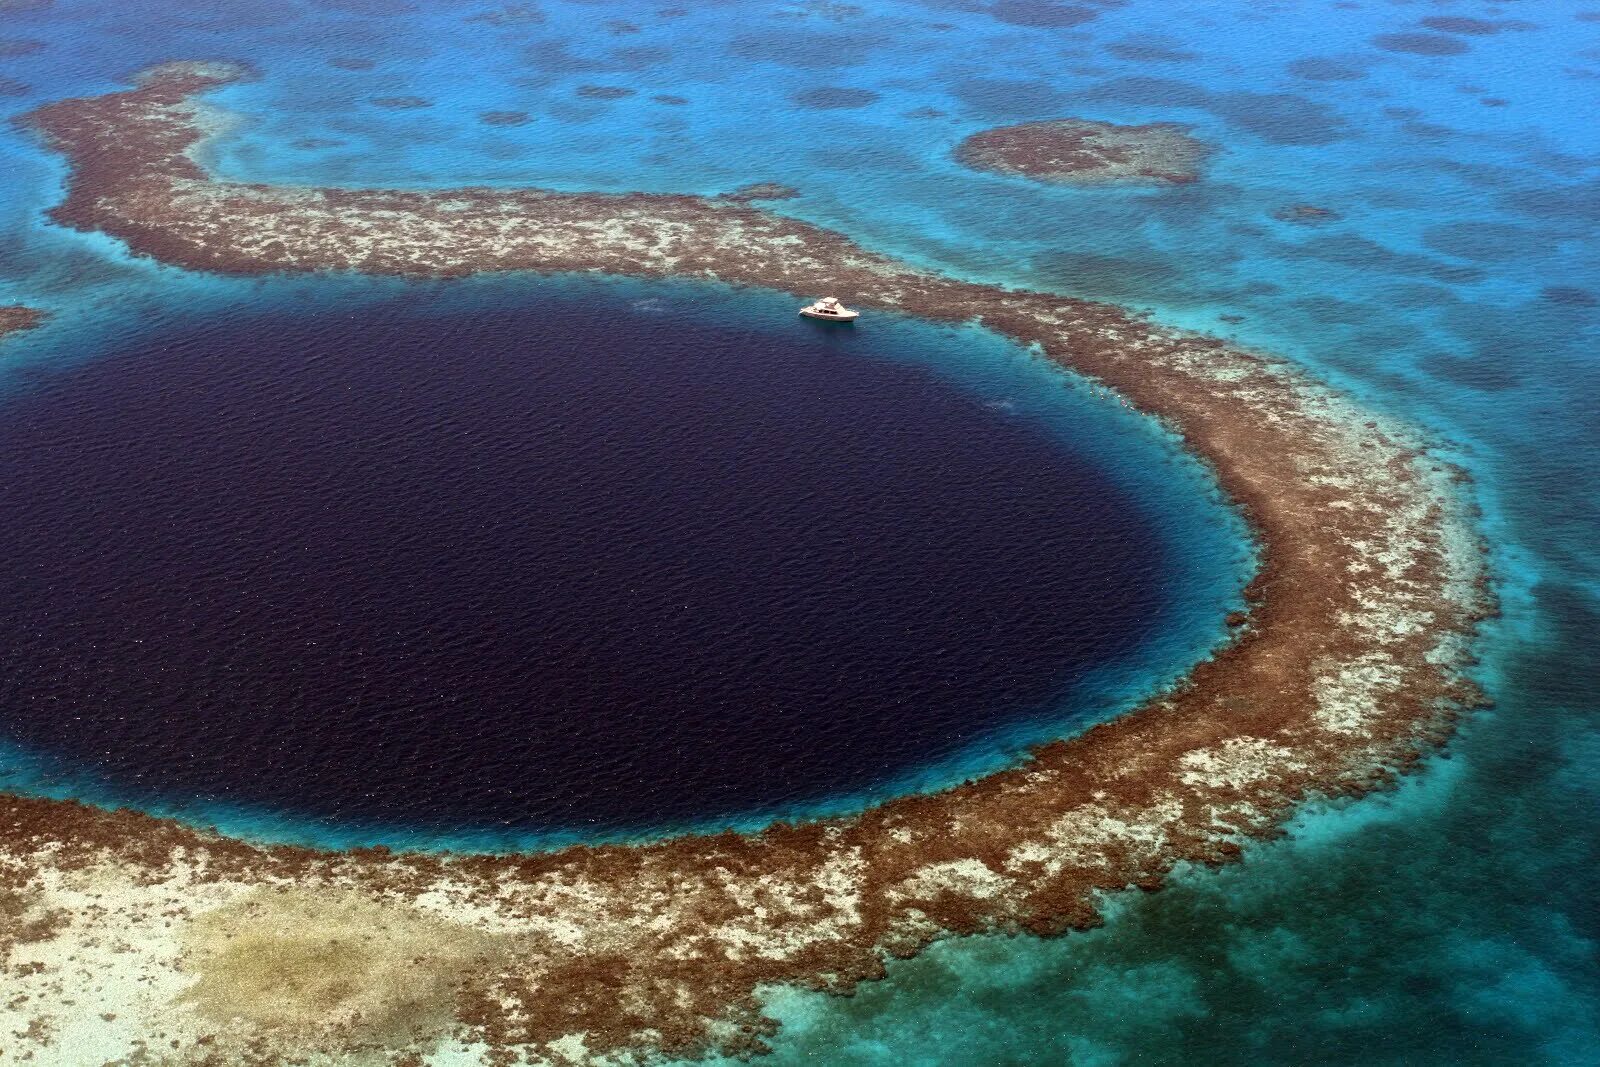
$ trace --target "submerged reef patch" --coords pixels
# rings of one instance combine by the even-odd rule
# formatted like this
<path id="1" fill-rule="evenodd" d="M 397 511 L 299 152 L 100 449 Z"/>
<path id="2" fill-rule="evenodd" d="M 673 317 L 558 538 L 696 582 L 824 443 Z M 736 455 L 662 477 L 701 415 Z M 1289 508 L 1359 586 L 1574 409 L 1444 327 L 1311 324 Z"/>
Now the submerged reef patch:
<path id="1" fill-rule="evenodd" d="M 1371 39 L 1374 45 L 1386 51 L 1427 56 L 1449 56 L 1463 54 L 1470 51 L 1470 46 L 1457 38 L 1440 34 L 1412 32 L 1379 34 Z"/>
<path id="2" fill-rule="evenodd" d="M 970 135 L 955 150 L 959 161 L 973 169 L 1024 177 L 1051 184 L 1186 183 L 1198 180 L 1200 166 L 1212 151 L 1210 146 L 1190 136 L 1188 126 L 1170 122 L 1128 126 L 1081 119 L 1060 119 L 994 128 Z"/>
<path id="3" fill-rule="evenodd" d="M 500 127 L 512 127 L 524 125 L 533 120 L 526 111 L 510 110 L 494 110 L 479 113 L 479 121 L 486 125 Z"/>
<path id="4" fill-rule="evenodd" d="M 300 911 L 320 931 L 319 908 L 392 908 L 397 916 L 366 957 L 380 972 L 427 923 L 474 930 L 465 941 L 497 948 L 473 967 L 432 941 L 411 967 L 431 1006 L 457 981 L 441 1033 L 498 1063 L 520 1054 L 749 1052 L 771 1031 L 754 991 L 773 982 L 844 992 L 941 936 L 985 930 L 1056 933 L 1097 923 L 1100 894 L 1131 886 L 1156 889 L 1179 862 L 1224 863 L 1310 798 L 1360 794 L 1385 786 L 1448 737 L 1459 713 L 1482 699 L 1464 674 L 1475 624 L 1491 610 L 1480 545 L 1455 472 L 1408 429 L 1383 421 L 1286 363 L 1207 337 L 1155 325 L 1112 305 L 953 280 L 861 248 L 844 236 L 740 202 L 698 196 L 473 189 L 430 191 L 287 187 L 219 180 L 190 155 L 215 126 L 199 96 L 243 73 L 213 64 L 162 66 L 127 91 L 54 103 L 26 120 L 71 165 L 66 198 L 51 214 L 58 224 L 117 237 L 134 253 L 190 269 L 245 274 L 346 270 L 431 279 L 506 269 L 700 279 L 806 295 L 839 291 L 858 307 L 951 322 L 980 321 L 1179 432 L 1251 521 L 1261 558 L 1235 638 L 1178 685 L 1118 719 L 1037 749 L 1020 765 L 935 794 L 899 798 L 849 818 L 629 846 L 575 847 L 539 855 L 434 855 L 263 847 L 146 815 L 20 795 L 0 795 L 0 883 L 26 895 L 28 914 L 65 914 L 48 939 L 13 948 L 4 960 L 6 986 L 24 1006 L 0 1005 L 0 1027 L 65 1035 L 126 1056 L 159 1031 L 190 1061 L 235 1062 L 264 1047 L 304 1057 L 339 1048 L 318 1032 L 240 1021 L 224 1033 L 196 1005 L 190 951 L 275 885 L 292 884 L 317 901 Z M 1064 5 L 1001 3 L 1020 22 L 1079 17 Z M 425 1052 L 436 1037 L 370 1033 L 401 1056 Z M 228 973 L 226 949 L 205 957 L 215 974 Z M 251 990 L 249 975 L 217 988 Z"/>
<path id="5" fill-rule="evenodd" d="M 0 306 L 0 339 L 11 333 L 21 332 L 38 326 L 44 319 L 44 313 L 36 309 L 18 305 Z"/>

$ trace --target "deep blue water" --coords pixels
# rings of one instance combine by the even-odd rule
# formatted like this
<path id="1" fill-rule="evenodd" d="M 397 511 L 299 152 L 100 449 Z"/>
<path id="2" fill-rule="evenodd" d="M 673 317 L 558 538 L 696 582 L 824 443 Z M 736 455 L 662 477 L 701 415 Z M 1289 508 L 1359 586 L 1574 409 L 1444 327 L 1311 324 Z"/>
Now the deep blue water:
<path id="1" fill-rule="evenodd" d="M 1600 862 L 1600 684 L 1593 636 L 1600 621 L 1600 514 L 1592 493 L 1600 467 L 1600 241 L 1600 5 L 1588 0 L 1053 2 L 1049 0 L 683 4 L 672 18 L 660 3 L 186 2 L 122 5 L 63 0 L 6 10 L 3 49 L 0 105 L 14 114 L 49 98 L 112 88 L 130 67 L 175 56 L 215 55 L 255 60 L 264 78 L 219 94 L 244 117 L 211 155 L 226 173 L 274 180 L 444 185 L 465 182 L 716 192 L 754 180 L 786 181 L 804 194 L 779 209 L 847 232 L 871 246 L 968 277 L 1045 287 L 1140 305 L 1165 321 L 1222 332 L 1298 360 L 1378 407 L 1432 429 L 1471 471 L 1507 615 L 1484 635 L 1481 675 L 1498 706 L 1468 724 L 1449 753 L 1395 794 L 1307 815 L 1233 869 L 1189 875 L 1165 892 L 1119 900 L 1105 929 L 1059 941 L 967 939 L 941 946 L 849 1000 L 781 993 L 777 1063 L 1590 1063 L 1600 1061 L 1600 979 L 1592 872 Z M 10 184 L 0 202 L 0 295 L 55 308 L 56 324 L 7 358 L 10 379 L 130 346 L 181 308 L 270 310 L 318 285 L 257 287 L 150 268 L 106 241 L 41 225 L 61 178 L 58 163 L 15 133 L 0 143 Z M 1061 116 L 1188 123 L 1221 148 L 1201 183 L 1170 190 L 1052 189 L 960 170 L 949 153 L 962 136 L 992 124 Z M 1186 495 L 1128 481 L 1137 498 L 1160 501 L 1165 544 L 1187 546 L 1212 507 L 1184 514 Z M 943 371 L 1011 363 L 968 339 L 936 360 Z M 1118 477 L 1172 471 L 1126 436 Z M 1043 383 L 1015 379 L 990 400 L 1020 397 L 1042 419 Z M 1338 213 L 1318 227 L 1273 217 L 1301 201 Z M 1176 641 L 1143 662 L 1148 680 L 1185 654 Z M 524 125 L 486 124 L 488 111 L 524 111 Z M 408 94 L 431 106 L 398 110 L 373 101 Z M 578 93 L 584 85 L 635 90 L 611 100 Z"/>
<path id="2" fill-rule="evenodd" d="M 1092 670 L 1137 650 L 1164 621 L 1173 565 L 1143 502 L 1041 422 L 1020 418 L 893 354 L 936 330 L 822 328 L 793 317 L 788 302 L 762 301 L 763 317 L 595 290 L 484 305 L 379 301 L 353 310 L 243 314 L 173 322 L 11 397 L 0 426 L 0 592 L 5 736 L 138 793 L 223 800 L 323 818 L 436 829 L 621 830 L 699 823 L 870 790 L 1018 720 L 1050 714 Z"/>

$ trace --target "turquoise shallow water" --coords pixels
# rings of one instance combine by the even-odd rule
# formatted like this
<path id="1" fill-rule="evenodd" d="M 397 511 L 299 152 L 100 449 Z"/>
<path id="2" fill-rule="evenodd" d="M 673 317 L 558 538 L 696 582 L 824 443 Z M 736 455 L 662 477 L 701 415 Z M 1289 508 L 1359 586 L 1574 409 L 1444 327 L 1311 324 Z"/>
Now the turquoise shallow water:
<path id="1" fill-rule="evenodd" d="M 1600 672 L 1594 650 L 1600 521 L 1591 493 L 1600 464 L 1600 375 L 1593 356 L 1600 305 L 1600 131 L 1592 121 L 1600 79 L 1600 7 L 1591 3 L 1131 3 L 697 4 L 670 18 L 657 3 L 496 4 L 347 0 L 336 4 L 53 5 L 4 12 L 5 39 L 0 69 L 11 114 L 57 96 L 110 89 L 127 70 L 153 60 L 215 55 L 257 62 L 264 78 L 218 95 L 245 116 L 214 157 L 225 174 L 284 181 L 445 185 L 464 182 L 713 192 L 764 179 L 802 190 L 780 210 L 844 230 L 868 245 L 970 277 L 1040 286 L 1149 307 L 1162 320 L 1225 333 L 1300 360 L 1376 406 L 1431 428 L 1473 473 L 1507 614 L 1484 637 L 1481 675 L 1498 705 L 1468 724 L 1445 758 L 1395 794 L 1307 816 L 1234 869 L 1185 877 L 1168 892 L 1119 900 L 1105 929 L 1056 941 L 977 939 L 941 946 L 848 1001 L 782 994 L 777 1061 L 902 1063 L 1197 1062 L 1585 1063 L 1600 1060 L 1595 941 Z M 90 358 L 96 344 L 176 299 L 194 303 L 277 299 L 274 286 L 197 278 L 129 261 L 109 242 L 41 227 L 61 167 L 14 132 L 0 146 L 11 182 L 0 207 L 0 296 L 59 310 L 58 322 L 7 365 L 15 375 L 32 359 Z M 1170 191 L 1056 190 L 960 171 L 949 159 L 954 142 L 984 125 L 1069 114 L 1118 121 L 1180 120 L 1221 147 L 1204 182 Z M 1272 217 L 1300 201 L 1335 210 L 1340 218 L 1311 227 Z M 485 125 L 486 111 L 526 111 L 526 125 Z M 580 95 L 581 86 L 635 90 L 628 96 Z M 817 111 L 818 98 L 862 104 Z"/>

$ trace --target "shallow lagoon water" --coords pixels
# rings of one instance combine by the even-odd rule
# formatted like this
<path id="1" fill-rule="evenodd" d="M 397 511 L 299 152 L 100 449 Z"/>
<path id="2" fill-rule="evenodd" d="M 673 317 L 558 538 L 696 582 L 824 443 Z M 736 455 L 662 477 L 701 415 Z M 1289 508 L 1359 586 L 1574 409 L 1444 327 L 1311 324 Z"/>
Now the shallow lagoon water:
<path id="1" fill-rule="evenodd" d="M 1484 639 L 1482 675 L 1498 706 L 1467 725 L 1449 756 L 1394 795 L 1309 815 L 1238 867 L 1120 902 L 1105 930 L 1057 942 L 977 940 L 947 944 L 848 1001 L 784 994 L 777 1061 L 844 1062 L 1183 1062 L 1223 1057 L 1260 1062 L 1590 1063 L 1600 1040 L 1592 872 L 1600 845 L 1592 817 L 1600 775 L 1593 644 L 1600 530 L 1591 490 L 1600 461 L 1595 350 L 1600 261 L 1595 241 L 1599 9 L 1593 4 L 1133 3 L 717 4 L 664 20 L 655 5 L 544 3 L 519 20 L 500 4 L 166 5 L 164 16 L 67 1 L 9 15 L 7 35 L 46 42 L 45 50 L 4 58 L 0 73 L 32 88 L 6 106 L 112 87 L 129 68 L 182 53 L 252 58 L 265 77 L 224 95 L 248 117 L 215 158 L 227 173 L 293 181 L 547 184 L 561 187 L 716 191 L 754 180 L 788 181 L 804 194 L 777 207 L 949 271 L 1138 304 L 1173 322 L 1227 333 L 1304 362 L 1375 405 L 1434 429 L 1473 473 L 1507 614 Z M 975 128 L 1063 114 L 1117 121 L 1186 121 L 1222 147 L 1205 182 L 1162 192 L 1054 190 L 959 171 L 948 149 Z M 4 145 L 16 189 L 5 201 L 5 292 L 90 324 L 93 304 L 112 317 L 237 288 L 126 262 L 109 243 L 40 229 L 60 168 L 19 136 Z M 805 110 L 795 95 L 824 87 L 871 90 L 879 99 L 856 109 Z M 761 48 L 762 35 L 797 33 L 853 37 L 844 48 Z M 1304 201 L 1339 214 L 1318 227 L 1277 220 L 1275 211 Z M 526 126 L 488 127 L 479 111 L 526 110 Z M 637 88 L 630 98 L 578 98 L 583 84 Z M 848 152 L 815 145 L 813 119 L 850 141 Z M 383 109 L 371 97 L 425 95 L 429 108 Z M 1479 19 L 1484 33 L 1429 27 L 1437 18 Z M 364 71 L 329 65 L 341 57 L 371 61 Z"/>

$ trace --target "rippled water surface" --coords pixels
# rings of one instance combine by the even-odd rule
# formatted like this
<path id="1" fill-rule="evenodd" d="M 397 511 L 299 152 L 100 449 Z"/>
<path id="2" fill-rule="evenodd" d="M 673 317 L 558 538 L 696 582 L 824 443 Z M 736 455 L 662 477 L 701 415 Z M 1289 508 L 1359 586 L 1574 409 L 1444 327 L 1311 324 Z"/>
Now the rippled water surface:
<path id="1" fill-rule="evenodd" d="M 1469 723 L 1448 753 L 1397 793 L 1306 817 L 1230 871 L 1187 874 L 1168 892 L 1118 901 L 1105 929 L 1057 941 L 965 939 L 939 947 L 849 1000 L 781 993 L 776 1062 L 873 1063 L 1591 1063 L 1600 1060 L 1600 929 L 1592 873 L 1600 859 L 1600 677 L 1593 636 L 1600 621 L 1600 518 L 1592 493 L 1600 467 L 1600 377 L 1594 356 L 1600 312 L 1600 5 L 1590 0 L 1508 2 L 960 0 L 692 4 L 373 0 L 105 4 L 59 0 L 0 7 L 0 109 L 14 115 L 51 98 L 110 89 L 145 62 L 202 55 L 251 60 L 263 76 L 217 95 L 241 116 L 207 158 L 228 176 L 271 181 L 446 186 L 457 182 L 717 193 L 753 181 L 783 181 L 801 192 L 774 209 L 843 230 L 869 246 L 956 274 L 1136 304 L 1164 321 L 1220 332 L 1300 361 L 1378 408 L 1425 426 L 1470 470 L 1506 614 L 1484 633 L 1480 674 L 1497 707 Z M 271 344 L 232 331 L 229 315 L 275 315 L 337 283 L 241 284 L 153 268 L 100 238 L 62 234 L 41 221 L 59 191 L 60 164 L 15 130 L 0 140 L 0 297 L 53 309 L 52 326 L 7 350 L 0 413 L 70 410 L 69 385 L 101 381 L 104 417 L 131 428 L 150 382 L 186 369 L 194 396 L 148 412 L 193 417 L 230 382 L 273 380 Z M 960 415 L 1004 447 L 1045 449 L 1052 463 L 1004 469 L 1006 487 L 1072 477 L 1074 454 L 1127 493 L 1164 554 L 1172 614 L 1086 706 L 1065 693 L 1044 719 L 1062 727 L 1115 709 L 1203 646 L 1229 571 L 1215 505 L 1151 440 L 1072 437 L 1037 378 L 984 382 L 974 366 L 1009 366 L 1005 348 L 937 356 L 937 382 L 879 354 L 817 380 L 795 414 L 855 411 L 886 448 L 895 411 L 911 432 L 970 403 L 1010 404 L 1044 430 L 1011 426 L 993 408 Z M 1169 190 L 1055 189 L 961 170 L 950 152 L 962 136 L 994 124 L 1061 117 L 1184 123 L 1219 149 L 1199 183 Z M 331 360 L 372 404 L 397 382 L 431 382 L 426 359 L 400 345 L 394 370 Z M 109 531 L 116 519 L 50 493 L 34 456 L 6 454 L 4 465 L 57 513 Z M 982 675 L 1030 705 L 1050 677 L 987 664 Z M 679 349 L 673 379 L 732 388 L 690 349 Z M 12 775 L 87 790 L 64 769 L 21 760 Z M 798 387 L 814 355 L 793 354 L 768 372 Z M 879 382 L 865 397 L 835 391 L 842 373 Z M 968 743 L 963 758 L 993 764 L 1006 745 Z M 1013 452 L 959 457 L 969 475 Z M 1036 549 L 1024 540 L 1001 565 L 1015 573 Z M 1289 209 L 1300 203 L 1327 210 L 1312 224 Z M 996 653 L 1024 671 L 1020 642 Z M 804 437 L 778 419 L 761 432 Z M 58 474 L 61 495 L 88 471 Z M 955 491 L 930 468 L 923 487 Z"/>
<path id="2" fill-rule="evenodd" d="M 974 394 L 928 369 L 962 335 L 888 322 L 851 331 L 799 321 L 788 301 L 640 299 L 593 287 L 585 293 L 514 289 L 498 301 L 375 302 L 334 310 L 237 313 L 179 320 L 13 395 L 0 419 L 1 601 L 6 604 L 4 722 L 9 739 L 122 784 L 331 818 L 440 828 L 639 829 L 790 807 L 874 788 L 1018 721 L 1050 715 L 1097 669 L 1127 658 L 1164 628 L 1184 583 L 1144 500 L 1046 422 L 1019 414 L 1015 401 Z"/>

